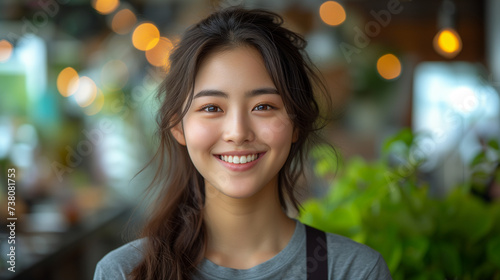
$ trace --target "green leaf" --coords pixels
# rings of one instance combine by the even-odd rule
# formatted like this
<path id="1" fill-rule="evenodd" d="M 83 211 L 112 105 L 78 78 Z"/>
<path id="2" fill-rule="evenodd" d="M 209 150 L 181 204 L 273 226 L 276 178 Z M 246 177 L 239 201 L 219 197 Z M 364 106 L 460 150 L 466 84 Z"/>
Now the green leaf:
<path id="1" fill-rule="evenodd" d="M 487 234 L 493 224 L 493 218 L 491 213 L 483 202 L 469 195 L 466 199 L 462 199 L 457 206 L 458 206 L 457 213 L 453 222 L 455 226 L 456 233 L 461 235 L 464 242 L 475 242 Z"/>
<path id="2" fill-rule="evenodd" d="M 345 205 L 338 208 L 329 213 L 328 218 L 330 226 L 340 231 L 350 233 L 349 236 L 357 232 L 355 231 L 361 227 L 361 217 L 358 209 L 351 204 L 349 205 Z"/>
<path id="3" fill-rule="evenodd" d="M 482 151 L 476 155 L 472 161 L 471 160 L 470 167 L 472 168 L 481 163 L 485 161 L 486 159 L 486 155 L 484 151 Z"/>
<path id="4" fill-rule="evenodd" d="M 396 241 L 394 248 L 392 252 L 389 256 L 388 261 L 388 265 L 389 269 L 394 269 L 398 267 L 400 265 L 402 257 L 402 253 L 403 249 L 402 248 L 402 244 L 400 241 Z"/>
<path id="5" fill-rule="evenodd" d="M 457 248 L 454 244 L 448 243 L 443 242 L 440 246 L 441 254 L 445 272 L 449 275 L 455 277 L 461 275 L 461 265 L 460 256 L 459 252 Z"/>
<path id="6" fill-rule="evenodd" d="M 367 244 L 371 247 L 378 251 L 383 257 L 387 264 L 390 271 L 396 271 L 401 263 L 403 254 L 403 247 L 402 243 L 398 237 L 396 232 L 397 230 L 393 227 L 388 227 L 383 231 L 373 233 L 367 236 Z"/>
<path id="7" fill-rule="evenodd" d="M 315 170 L 316 175 L 320 176 L 324 176 L 328 174 L 328 172 L 329 172 L 333 171 L 332 167 L 329 162 L 328 160 L 322 159 L 317 162 Z"/>
<path id="8" fill-rule="evenodd" d="M 499 143 L 494 139 L 492 139 L 488 141 L 488 146 L 496 150 L 496 151 L 500 151 Z"/>
<path id="9" fill-rule="evenodd" d="M 326 197 L 320 200 L 315 199 L 305 202 L 300 221 L 327 231 L 343 235 L 368 245 L 381 253 L 386 261 L 395 279 L 493 279 L 500 280 L 500 202 L 486 203 L 471 194 L 471 190 L 480 181 L 483 164 L 489 163 L 486 152 L 482 151 L 471 162 L 473 177 L 455 187 L 446 197 L 440 199 L 429 197 L 427 183 L 420 181 L 420 174 L 411 172 L 403 167 L 390 165 L 386 156 L 376 161 L 368 161 L 359 157 L 350 159 L 337 174 Z M 404 164 L 417 171 L 409 156 L 416 142 L 416 138 L 408 128 L 386 141 L 384 148 Z M 326 155 L 326 150 L 314 149 L 315 172 L 330 179 L 334 159 Z M 498 151 L 498 141 L 487 146 L 488 157 L 494 149 Z M 496 172 L 496 179 L 500 181 L 500 172 Z"/>
<path id="10" fill-rule="evenodd" d="M 299 220 L 303 223 L 308 225 L 315 226 L 320 223 L 324 218 L 325 213 L 323 208 L 321 204 L 318 200 L 311 199 L 302 204 L 302 207 L 301 212 L 299 216 Z"/>
<path id="11" fill-rule="evenodd" d="M 410 147 L 413 142 L 414 138 L 413 134 L 410 128 L 403 128 L 399 133 L 394 136 L 387 139 L 383 145 L 382 150 L 383 153 L 386 154 L 390 151 L 393 145 L 398 142 L 402 142 L 404 143 L 406 147 Z"/>
<path id="12" fill-rule="evenodd" d="M 495 264 L 499 270 L 500 268 L 500 236 L 496 236 L 496 237 L 491 239 L 487 244 L 487 250 L 488 260 Z"/>
<path id="13" fill-rule="evenodd" d="M 422 236 L 414 236 L 407 239 L 403 241 L 403 248 L 404 246 L 403 254 L 404 261 L 413 266 L 416 268 L 424 266 L 424 258 L 428 250 L 430 241 L 426 238 Z"/>

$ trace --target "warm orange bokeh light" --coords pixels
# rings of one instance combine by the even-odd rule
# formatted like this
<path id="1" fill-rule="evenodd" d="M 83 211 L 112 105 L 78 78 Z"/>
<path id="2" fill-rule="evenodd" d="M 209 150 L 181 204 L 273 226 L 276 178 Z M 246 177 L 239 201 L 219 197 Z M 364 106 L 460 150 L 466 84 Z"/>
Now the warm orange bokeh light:
<path id="1" fill-rule="evenodd" d="M 84 108 L 84 113 L 87 115 L 91 116 L 96 114 L 100 112 L 103 107 L 104 103 L 104 96 L 101 90 L 97 88 L 96 96 L 95 99 L 90 106 Z"/>
<path id="2" fill-rule="evenodd" d="M 401 73 L 401 65 L 400 61 L 395 55 L 391 54 L 386 54 L 384 55 L 378 59 L 377 64 L 377 70 L 380 75 L 385 79 L 390 80 L 398 77 Z"/>
<path id="3" fill-rule="evenodd" d="M 133 27 L 136 23 L 137 19 L 135 15 L 131 10 L 127 9 L 122 9 L 115 14 L 112 20 L 111 27 L 113 31 L 119 34 L 125 34 L 131 31 Z"/>
<path id="4" fill-rule="evenodd" d="M 12 44 L 9 41 L 5 40 L 0 40 L 0 62 L 5 62 L 10 58 L 12 54 L 13 48 Z"/>
<path id="5" fill-rule="evenodd" d="M 161 37 L 158 43 L 155 47 L 151 49 L 146 51 L 146 57 L 148 61 L 151 65 L 159 67 L 164 67 L 166 70 L 168 67 L 168 60 L 170 53 L 173 48 L 173 44 L 169 39 L 165 37 Z"/>
<path id="6" fill-rule="evenodd" d="M 319 13 L 322 20 L 327 24 L 332 26 L 336 26 L 341 24 L 345 21 L 346 17 L 346 13 L 342 5 L 335 1 L 328 1 L 323 3 L 320 7 Z"/>
<path id="7" fill-rule="evenodd" d="M 133 45 L 139 50 L 146 51 L 154 48 L 159 41 L 160 37 L 160 33 L 158 29 L 154 24 L 150 23 L 143 23 L 136 27 L 133 33 L 132 38 Z"/>
<path id="8" fill-rule="evenodd" d="M 76 70 L 71 67 L 67 67 L 60 72 L 57 79 L 57 87 L 60 94 L 65 97 L 69 96 L 73 94 L 74 94 L 78 87 L 79 81 L 79 76 Z"/>
<path id="9" fill-rule="evenodd" d="M 79 79 L 79 84 L 77 89 L 75 93 L 74 92 L 74 97 L 77 103 L 80 107 L 85 107 L 89 106 L 93 102 L 96 97 L 97 93 L 97 87 L 93 80 L 88 77 L 84 76 Z"/>
<path id="10" fill-rule="evenodd" d="M 118 1 L 120 0 L 92 0 L 92 4 L 93 8 L 97 10 L 99 13 L 104 14 L 108 14 L 114 11 L 118 6 L 120 2 Z"/>
<path id="11" fill-rule="evenodd" d="M 444 28 L 438 32 L 434 38 L 433 44 L 436 51 L 441 55 L 447 58 L 452 58 L 456 56 L 461 51 L 462 47 L 462 42 L 460 37 L 458 33 L 454 29 L 448 28 Z"/>

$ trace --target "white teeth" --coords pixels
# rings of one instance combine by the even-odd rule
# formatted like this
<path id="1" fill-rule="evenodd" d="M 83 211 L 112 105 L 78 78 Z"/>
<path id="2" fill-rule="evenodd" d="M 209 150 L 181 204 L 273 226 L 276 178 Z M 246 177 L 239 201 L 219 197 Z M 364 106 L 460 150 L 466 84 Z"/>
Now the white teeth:
<path id="1" fill-rule="evenodd" d="M 258 154 L 251 154 L 253 155 L 241 156 L 231 156 L 223 155 L 219 156 L 220 159 L 227 162 L 235 164 L 244 164 L 255 160 L 258 158 Z"/>

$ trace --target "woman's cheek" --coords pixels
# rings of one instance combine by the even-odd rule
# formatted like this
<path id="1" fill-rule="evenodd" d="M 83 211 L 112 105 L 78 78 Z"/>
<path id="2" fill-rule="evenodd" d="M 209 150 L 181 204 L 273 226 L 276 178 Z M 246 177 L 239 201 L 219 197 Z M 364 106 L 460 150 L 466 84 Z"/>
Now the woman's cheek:
<path id="1" fill-rule="evenodd" d="M 284 117 L 277 117 L 270 120 L 259 125 L 260 137 L 262 140 L 270 144 L 275 143 L 281 144 L 285 143 L 292 137 L 293 127 L 291 122 L 288 118 Z"/>
<path id="2" fill-rule="evenodd" d="M 200 121 L 192 120 L 184 122 L 184 130 L 188 147 L 189 148 L 202 148 L 210 147 L 215 143 L 213 143 L 217 138 L 217 126 L 212 123 Z"/>

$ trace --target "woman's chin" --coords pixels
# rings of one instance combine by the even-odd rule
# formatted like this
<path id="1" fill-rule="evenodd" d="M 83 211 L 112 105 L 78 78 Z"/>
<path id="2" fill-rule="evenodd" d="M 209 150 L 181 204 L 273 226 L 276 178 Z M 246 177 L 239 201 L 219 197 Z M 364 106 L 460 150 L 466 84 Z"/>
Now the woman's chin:
<path id="1" fill-rule="evenodd" d="M 222 195 L 229 198 L 238 199 L 244 199 L 252 197 L 259 192 L 260 188 L 256 187 L 254 185 L 250 185 L 239 183 L 235 183 L 228 186 L 214 186 L 208 185 L 206 191 L 206 195 L 207 199 L 214 197 L 221 198 Z"/>
<path id="2" fill-rule="evenodd" d="M 210 196 L 220 198 L 220 196 L 236 199 L 246 199 L 263 195 L 266 196 L 272 195 L 273 189 L 277 184 L 277 176 L 270 180 L 261 180 L 264 178 L 242 178 L 226 176 L 227 177 L 222 177 L 226 180 L 214 180 L 216 184 L 212 184 L 206 181 L 205 180 L 206 198 L 210 200 Z"/>

